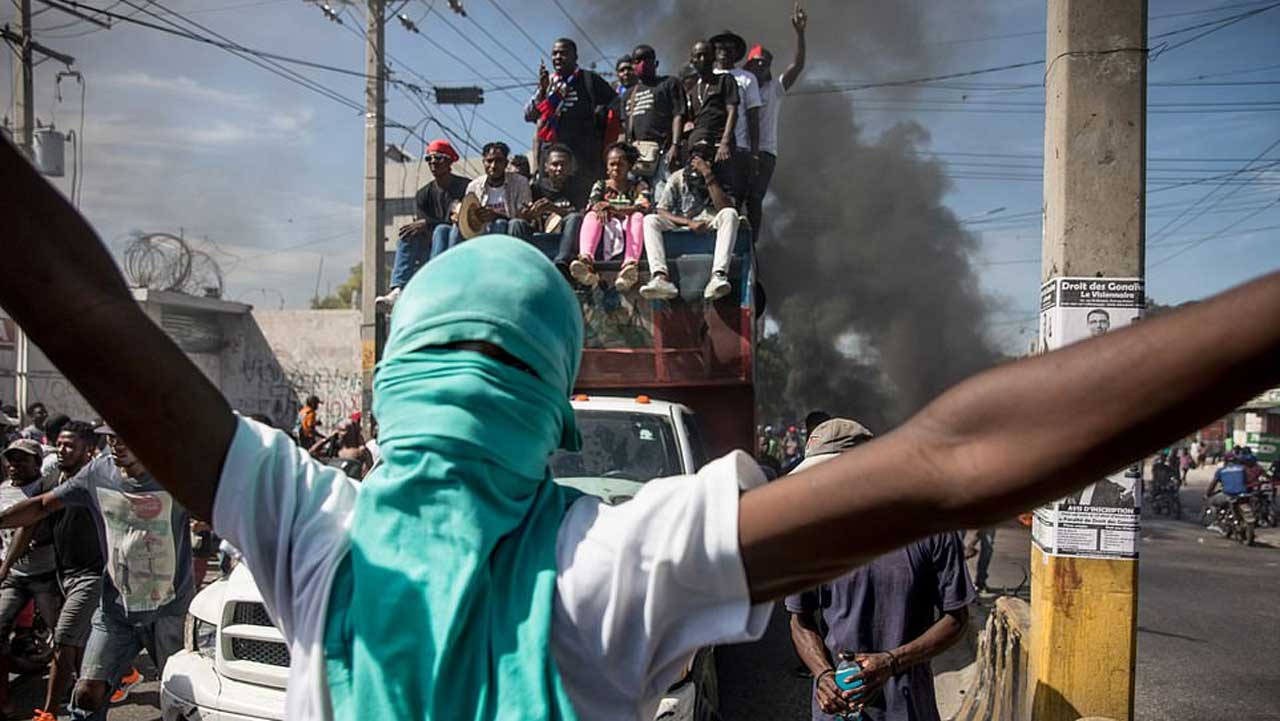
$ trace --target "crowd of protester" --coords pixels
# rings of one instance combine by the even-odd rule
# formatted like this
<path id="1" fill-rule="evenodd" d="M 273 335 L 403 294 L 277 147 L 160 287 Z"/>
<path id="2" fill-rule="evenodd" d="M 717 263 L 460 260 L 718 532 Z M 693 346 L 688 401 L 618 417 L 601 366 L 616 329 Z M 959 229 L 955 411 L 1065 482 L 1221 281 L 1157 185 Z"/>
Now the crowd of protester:
<path id="1" fill-rule="evenodd" d="M 728 295 L 731 252 L 744 218 L 755 239 L 763 220 L 762 206 L 777 160 L 778 117 L 782 101 L 805 67 L 806 12 L 797 5 L 791 17 L 797 44 L 793 62 L 775 78 L 772 52 L 728 30 L 692 44 L 688 62 L 673 75 L 661 75 L 655 48 L 643 43 L 616 62 L 616 87 L 598 73 L 579 66 L 576 42 L 564 37 L 553 42 L 550 68 L 540 67 L 537 90 L 524 106 L 524 119 L 535 126 L 530 157 L 514 155 L 506 142 L 489 142 L 481 150 L 484 174 L 471 180 L 453 173 L 461 155 L 446 138 L 429 142 L 425 157 L 433 178 L 415 194 L 417 219 L 402 228 L 387 294 L 378 297 L 378 308 L 388 313 L 413 274 L 426 263 L 467 239 L 468 231 L 506 234 L 529 241 L 536 232 L 560 236 L 555 262 L 567 280 L 590 288 L 600 283 L 596 262 L 621 260 L 614 287 L 628 293 L 639 284 L 641 259 L 647 258 L 649 278 L 637 291 L 647 299 L 670 299 L 679 294 L 666 266 L 665 232 L 681 228 L 716 236 L 711 275 L 702 295 L 709 301 Z"/>

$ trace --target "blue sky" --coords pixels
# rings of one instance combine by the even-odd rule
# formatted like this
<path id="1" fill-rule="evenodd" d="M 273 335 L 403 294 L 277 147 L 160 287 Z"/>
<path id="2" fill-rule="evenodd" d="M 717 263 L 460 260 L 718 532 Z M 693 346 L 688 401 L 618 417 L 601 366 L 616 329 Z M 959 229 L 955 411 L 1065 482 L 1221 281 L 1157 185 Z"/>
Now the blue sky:
<path id="1" fill-rule="evenodd" d="M 102 31 L 52 9 L 36 17 L 37 40 L 76 57 L 86 83 L 82 209 L 117 253 L 132 230 L 183 232 L 221 261 L 230 297 L 265 307 L 303 307 L 318 283 L 321 292 L 338 284 L 359 257 L 363 160 L 363 115 L 277 77 L 224 51 L 121 22 Z M 1149 294 L 1165 303 L 1196 299 L 1280 266 L 1280 203 L 1280 165 L 1218 181 L 1205 179 L 1239 170 L 1280 138 L 1280 104 L 1252 106 L 1239 103 L 1280 102 L 1280 7 L 1163 53 L 1149 64 Z M 985 290 L 1005 300 L 992 322 L 992 335 L 1010 349 L 1022 349 L 1034 330 L 1039 280 L 1043 67 L 982 75 L 909 93 L 868 91 L 849 95 L 870 133 L 904 117 L 924 125 L 932 135 L 928 149 L 947 162 L 953 186 L 946 201 L 983 240 L 976 264 Z M 552 1 L 466 0 L 469 20 L 450 13 L 444 0 L 409 0 L 402 7 L 422 35 L 390 21 L 386 35 L 396 77 L 421 85 L 483 82 L 490 87 L 532 81 L 538 63 L 534 45 L 494 8 L 501 5 L 542 48 L 560 34 L 578 35 Z M 363 67 L 362 19 L 345 9 L 341 25 L 326 19 L 319 6 L 299 0 L 167 0 L 164 4 L 244 45 L 358 71 Z M 1044 2 L 992 0 L 977 5 L 976 22 L 933 22 L 930 43 L 946 57 L 943 73 L 1044 59 Z M 512 96 L 490 90 L 478 117 L 432 107 L 437 119 L 462 136 L 469 125 L 475 143 L 501 138 L 524 149 L 530 133 Z M 1151 0 L 1150 36 L 1155 47 L 1163 33 L 1265 7 L 1268 3 L 1233 0 Z M 37 69 L 37 115 L 44 122 L 79 131 L 79 88 L 64 78 L 60 102 L 55 95 L 55 62 Z M 387 115 L 429 137 L 440 134 L 418 104 L 392 88 Z M 358 105 L 363 101 L 361 78 L 307 69 L 305 74 Z M 920 13 L 954 17 L 957 6 L 941 1 L 914 3 Z M 386 137 L 417 155 L 422 144 L 394 127 Z M 126 3 L 93 0 L 88 4 L 147 19 Z M 489 59 L 443 24 L 442 16 L 487 48 Z M 814 16 L 809 34 L 840 33 Z M 897 80 L 879 68 L 855 81 Z M 505 42 L 505 50 L 485 40 L 481 27 Z M 586 5 L 585 0 L 560 0 L 571 13 Z M 584 61 L 601 54 L 582 42 Z M 6 2 L 0 22 L 11 21 L 14 11 Z M 1167 38 L 1173 43 L 1196 35 L 1189 31 Z M 1261 160 L 1280 158 L 1280 144 Z M 784 19 L 790 2 L 776 2 Z M 815 78 L 823 58 L 814 57 Z"/>

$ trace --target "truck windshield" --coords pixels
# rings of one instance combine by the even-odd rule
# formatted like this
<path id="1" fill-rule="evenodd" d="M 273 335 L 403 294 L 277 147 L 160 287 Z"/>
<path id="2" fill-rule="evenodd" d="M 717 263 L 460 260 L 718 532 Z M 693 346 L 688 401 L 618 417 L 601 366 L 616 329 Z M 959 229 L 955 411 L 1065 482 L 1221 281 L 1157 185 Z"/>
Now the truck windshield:
<path id="1" fill-rule="evenodd" d="M 550 466 L 553 476 L 559 478 L 603 477 L 645 482 L 657 478 L 682 474 L 681 456 L 670 418 L 653 414 L 609 411 L 578 410 L 576 416 L 584 447 L 578 452 L 558 451 L 551 457 Z"/>

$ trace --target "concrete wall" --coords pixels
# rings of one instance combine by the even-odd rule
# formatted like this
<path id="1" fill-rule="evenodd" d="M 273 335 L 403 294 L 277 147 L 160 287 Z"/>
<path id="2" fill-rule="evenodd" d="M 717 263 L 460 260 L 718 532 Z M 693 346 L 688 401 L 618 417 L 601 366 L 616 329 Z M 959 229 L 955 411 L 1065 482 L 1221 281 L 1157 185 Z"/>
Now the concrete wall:
<path id="1" fill-rule="evenodd" d="M 255 311 L 236 357 L 237 374 L 235 392 L 225 391 L 237 411 L 265 413 L 283 427 L 290 427 L 303 399 L 312 394 L 319 396 L 323 402 L 319 416 L 325 427 L 332 428 L 337 421 L 360 409 L 361 390 L 360 313 L 356 310 Z"/>
<path id="2" fill-rule="evenodd" d="M 320 417 L 328 428 L 360 407 L 360 312 L 353 310 L 311 311 L 251 311 L 251 306 L 164 292 L 134 291 L 145 312 L 173 338 L 200 370 L 220 389 L 237 412 L 265 414 L 281 427 L 290 428 L 303 399 L 314 392 L 324 401 Z M 44 402 L 52 414 L 64 413 L 76 419 L 95 419 L 99 415 L 33 344 L 29 351 L 28 402 Z M 0 402 L 16 405 L 16 330 L 11 319 L 0 317 Z"/>

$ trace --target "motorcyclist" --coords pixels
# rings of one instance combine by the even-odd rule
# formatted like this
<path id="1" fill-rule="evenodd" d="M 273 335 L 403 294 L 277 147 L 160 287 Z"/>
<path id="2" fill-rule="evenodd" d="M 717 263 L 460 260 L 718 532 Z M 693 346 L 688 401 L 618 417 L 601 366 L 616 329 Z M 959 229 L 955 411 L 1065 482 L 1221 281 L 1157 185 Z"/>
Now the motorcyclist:
<path id="1" fill-rule="evenodd" d="M 1158 494 L 1175 490 L 1177 483 L 1177 472 L 1164 454 L 1157 454 L 1152 465 L 1153 492 Z"/>
<path id="2" fill-rule="evenodd" d="M 1221 510 L 1230 508 L 1234 500 L 1247 492 L 1247 474 L 1246 467 L 1242 461 L 1240 456 L 1251 457 L 1251 454 L 1244 454 L 1243 450 L 1239 454 L 1235 451 L 1227 453 L 1224 459 L 1224 465 L 1216 471 L 1210 486 L 1206 489 L 1205 496 L 1214 508 Z M 1221 493 L 1217 492 L 1220 487 Z"/>

